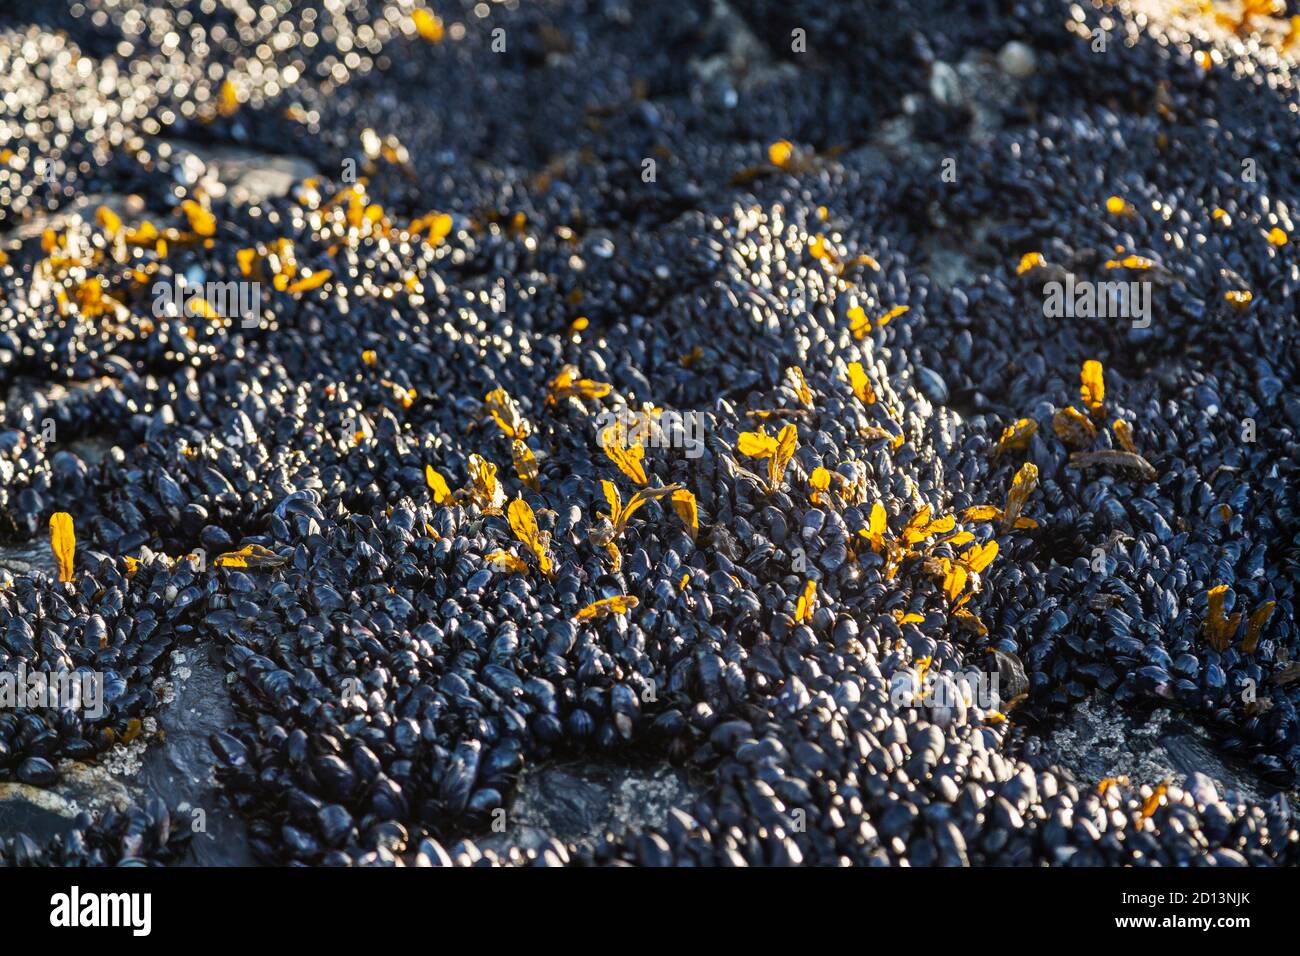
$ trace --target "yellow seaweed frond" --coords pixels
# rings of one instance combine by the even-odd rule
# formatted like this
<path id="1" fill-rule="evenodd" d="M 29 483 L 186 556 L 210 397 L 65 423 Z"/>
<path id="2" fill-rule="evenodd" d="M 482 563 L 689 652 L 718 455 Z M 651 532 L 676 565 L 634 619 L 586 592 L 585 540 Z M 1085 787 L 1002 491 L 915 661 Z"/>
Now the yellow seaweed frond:
<path id="1" fill-rule="evenodd" d="M 613 597 L 599 600 L 579 610 L 575 616 L 575 620 L 589 620 L 599 618 L 611 614 L 625 614 L 639 605 L 639 601 L 635 596 L 627 595 L 620 595 Z"/>
<path id="2" fill-rule="evenodd" d="M 1023 418 L 1004 428 L 994 449 L 992 456 L 995 459 L 1008 450 L 1017 449 L 1023 449 L 1027 447 L 1038 426 L 1035 420 L 1027 418 Z"/>
<path id="3" fill-rule="evenodd" d="M 1038 469 L 1033 463 L 1025 463 L 1016 474 L 1009 489 L 1002 519 L 1004 529 L 1018 526 L 1017 523 L 1024 505 L 1037 486 L 1038 476 Z"/>
<path id="4" fill-rule="evenodd" d="M 531 449 L 523 442 L 517 439 L 512 442 L 512 460 L 517 474 L 522 483 L 534 491 L 540 490 L 539 479 L 539 467 L 535 456 Z"/>
<path id="5" fill-rule="evenodd" d="M 1081 383 L 1080 392 L 1082 402 L 1089 412 L 1095 415 L 1100 413 L 1104 405 L 1105 391 L 1103 368 L 1101 362 L 1094 360 L 1088 360 L 1083 365 L 1081 371 Z"/>
<path id="6" fill-rule="evenodd" d="M 520 496 L 510 503 L 507 512 L 507 520 L 516 537 L 531 550 L 543 574 L 550 578 L 554 572 L 554 563 L 549 551 L 550 537 L 548 533 L 540 531 L 532 508 Z"/>
<path id="7" fill-rule="evenodd" d="M 50 538 L 51 548 L 57 564 L 59 582 L 68 582 L 72 580 L 76 545 L 74 525 L 71 515 L 66 512 L 56 512 L 50 518 Z"/>
<path id="8" fill-rule="evenodd" d="M 877 395 L 868 377 L 862 364 L 858 362 L 853 362 L 848 365 L 849 382 L 856 397 L 862 402 L 867 405 L 875 404 L 877 400 Z"/>
<path id="9" fill-rule="evenodd" d="M 486 394 L 484 403 L 490 416 L 507 438 L 514 440 L 520 440 L 528 437 L 531 432 L 531 425 L 523 415 L 518 405 L 505 389 L 499 387 Z"/>
<path id="10" fill-rule="evenodd" d="M 282 557 L 264 546 L 252 544 L 235 551 L 221 554 L 212 563 L 217 567 L 242 568 L 273 568 L 287 563 L 287 558 Z"/>
<path id="11" fill-rule="evenodd" d="M 454 496 L 445 478 L 430 465 L 427 465 L 425 471 L 426 482 L 433 493 L 435 503 L 442 505 L 449 505 L 454 503 Z"/>
<path id="12" fill-rule="evenodd" d="M 692 540 L 696 539 L 699 527 L 698 514 L 698 507 L 695 496 L 689 490 L 681 489 L 672 493 L 671 502 L 674 511 L 683 522 L 687 528 Z"/>

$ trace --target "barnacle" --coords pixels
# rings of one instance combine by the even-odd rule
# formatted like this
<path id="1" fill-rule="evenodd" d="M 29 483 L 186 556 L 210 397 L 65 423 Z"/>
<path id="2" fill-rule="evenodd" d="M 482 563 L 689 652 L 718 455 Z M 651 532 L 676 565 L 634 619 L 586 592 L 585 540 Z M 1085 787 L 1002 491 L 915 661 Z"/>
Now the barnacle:
<path id="1" fill-rule="evenodd" d="M 1005 530 L 1016 526 L 1022 510 L 1028 498 L 1036 488 L 1038 479 L 1038 469 L 1034 464 L 1026 462 L 1019 470 L 1014 477 L 1008 493 L 1002 520 L 1002 526 Z"/>
<path id="2" fill-rule="evenodd" d="M 589 540 L 595 547 L 602 548 L 608 553 L 613 571 L 617 573 L 622 567 L 622 555 L 614 540 L 615 533 L 613 525 L 607 517 L 599 516 L 597 521 L 588 531 Z"/>
<path id="3" fill-rule="evenodd" d="M 288 559 L 280 556 L 262 545 L 252 544 L 233 552 L 223 553 L 213 560 L 213 564 L 218 567 L 241 568 L 274 568 L 287 563 Z"/>
<path id="4" fill-rule="evenodd" d="M 853 362 L 848 365 L 849 380 L 853 391 L 856 397 L 865 404 L 870 405 L 877 401 L 877 396 L 865 371 L 862 364 L 858 362 Z"/>
<path id="5" fill-rule="evenodd" d="M 531 432 L 531 425 L 523 416 L 517 404 L 503 388 L 498 387 L 485 395 L 484 402 L 488 413 L 507 438 L 518 440 L 526 438 Z"/>
<path id="6" fill-rule="evenodd" d="M 1072 406 L 1058 411 L 1052 418 L 1053 429 L 1057 436 L 1068 444 L 1078 448 L 1090 448 L 1097 437 L 1097 429 L 1090 420 Z"/>
<path id="7" fill-rule="evenodd" d="M 575 620 L 591 620 L 611 614 L 625 614 L 639 605 L 639 600 L 633 595 L 619 595 L 609 598 L 599 600 L 579 610 L 575 616 Z"/>
<path id="8" fill-rule="evenodd" d="M 50 518 L 50 544 L 58 569 L 58 577 L 60 582 L 72 581 L 76 543 L 73 519 L 67 512 L 56 512 Z"/>
<path id="9" fill-rule="evenodd" d="M 543 574 L 550 578 L 554 572 L 554 563 L 549 551 L 550 537 L 548 533 L 540 531 L 532 508 L 520 496 L 509 504 L 507 511 L 507 520 L 516 537 L 532 551 Z"/>
<path id="10" fill-rule="evenodd" d="M 811 621 L 816 602 L 816 581 L 809 580 L 806 584 L 804 591 L 798 599 L 796 607 L 795 617 L 796 623 L 806 623 Z"/>
<path id="11" fill-rule="evenodd" d="M 539 490 L 539 470 L 536 458 L 531 449 L 523 442 L 517 439 L 512 442 L 512 460 L 518 476 L 525 485 L 535 491 Z"/>
<path id="12" fill-rule="evenodd" d="M 1100 413 L 1104 405 L 1105 392 L 1103 368 L 1101 362 L 1094 360 L 1088 360 L 1083 365 L 1081 371 L 1081 385 L 1080 389 L 1081 399 L 1084 405 L 1091 414 L 1096 415 Z"/>
<path id="13" fill-rule="evenodd" d="M 1023 417 L 1003 430 L 991 456 L 995 459 L 1005 452 L 1012 449 L 1023 449 L 1027 447 L 1038 426 L 1035 420 Z"/>

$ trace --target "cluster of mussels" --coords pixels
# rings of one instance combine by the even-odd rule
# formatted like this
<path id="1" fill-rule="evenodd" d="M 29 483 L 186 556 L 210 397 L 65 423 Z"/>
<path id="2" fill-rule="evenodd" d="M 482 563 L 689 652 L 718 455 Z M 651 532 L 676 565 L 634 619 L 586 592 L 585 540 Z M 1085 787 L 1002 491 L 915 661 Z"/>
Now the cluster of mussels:
<path id="1" fill-rule="evenodd" d="M 921 0 L 885 4 L 694 0 L 563 3 L 89 0 L 24 4 L 0 18 L 0 538 L 30 550 L 51 528 L 60 571 L 0 571 L 0 672 L 102 674 L 104 708 L 0 707 L 0 780 L 57 791 L 65 772 L 147 739 L 170 700 L 174 651 L 215 648 L 237 720 L 212 737 L 210 763 L 259 860 L 311 864 L 1296 864 L 1300 851 L 1289 794 L 1300 766 L 1298 453 L 1296 156 L 1300 24 L 1281 3 L 1208 10 L 1197 33 L 1111 4 Z M 1045 756 L 1055 723 L 1097 698 L 1118 714 L 1175 708 L 1274 796 L 1248 796 L 1206 779 L 1084 779 Z M 574 757 L 683 767 L 694 789 L 666 818 L 574 840 L 514 840 L 510 813 L 522 774 Z M 43 845 L 22 833 L 0 834 L 0 863 L 173 862 L 201 835 L 154 801 L 93 815 Z M 212 150 L 305 156 L 318 170 L 278 195 L 236 196 Z M 1125 283 L 1142 315 L 1048 316 L 1046 282 Z"/>
<path id="2" fill-rule="evenodd" d="M 184 819 L 180 820 L 181 828 L 174 831 L 175 822 L 164 802 L 159 797 L 152 797 L 139 806 L 95 812 L 82 811 L 73 818 L 67 832 L 55 834 L 41 843 L 24 832 L 6 834 L 0 845 L 0 864 L 12 866 L 51 866 L 84 867 L 115 865 L 131 866 L 173 863 L 183 860 L 193 835 Z"/>

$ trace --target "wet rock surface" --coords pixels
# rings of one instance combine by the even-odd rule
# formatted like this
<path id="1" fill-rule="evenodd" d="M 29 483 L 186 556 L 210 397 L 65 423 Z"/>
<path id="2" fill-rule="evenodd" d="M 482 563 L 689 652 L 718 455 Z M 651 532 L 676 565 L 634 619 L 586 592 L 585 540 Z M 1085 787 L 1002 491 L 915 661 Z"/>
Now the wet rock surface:
<path id="1" fill-rule="evenodd" d="M 1300 764 L 1296 371 L 1295 50 L 1283 17 L 1253 13 L 1199 32 L 1163 4 L 1086 5 L 1035 0 L 992 15 L 983 2 L 538 4 L 311 2 L 278 6 L 89 0 L 0 11 L 0 382 L 0 674 L 98 674 L 105 712 L 44 704 L 0 707 L 0 864 L 614 865 L 1291 865 L 1300 851 L 1292 798 Z M 1049 315 L 1049 282 L 1136 282 L 1143 315 Z M 55 513 L 75 521 L 77 550 L 66 574 L 47 546 Z"/>
<path id="2" fill-rule="evenodd" d="M 192 861 L 198 865 L 247 865 L 253 862 L 243 821 L 219 791 L 214 773 L 210 739 L 236 722 L 219 656 L 207 647 L 190 647 L 173 652 L 169 691 L 158 718 L 161 740 L 149 747 L 136 782 L 137 791 L 164 799 L 194 830 Z"/>
<path id="3" fill-rule="evenodd" d="M 1200 725 L 1163 708 L 1144 715 L 1113 711 L 1104 698 L 1094 698 L 1073 709 L 1060 723 L 1028 744 L 1024 756 L 1033 766 L 1063 768 L 1081 782 L 1124 778 L 1131 782 L 1151 784 L 1206 778 L 1217 788 L 1220 796 L 1231 794 L 1234 801 L 1263 802 L 1282 793 L 1295 809 L 1295 792 L 1261 777 L 1253 768 L 1233 756 L 1231 749 Z"/>
<path id="4" fill-rule="evenodd" d="M 549 764 L 521 774 L 514 798 L 502 819 L 510 833 L 481 841 L 486 846 L 504 853 L 514 844 L 526 850 L 542 850 L 551 838 L 592 849 L 602 835 L 665 828 L 672 810 L 690 809 L 697 795 L 687 775 L 678 769 L 660 764 L 641 765 L 587 760 Z"/>

